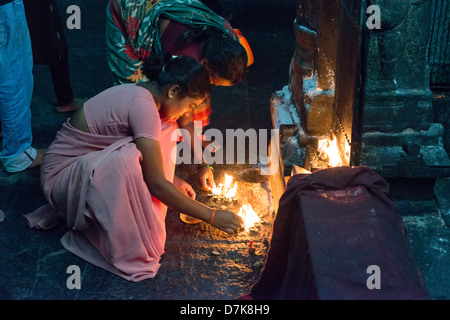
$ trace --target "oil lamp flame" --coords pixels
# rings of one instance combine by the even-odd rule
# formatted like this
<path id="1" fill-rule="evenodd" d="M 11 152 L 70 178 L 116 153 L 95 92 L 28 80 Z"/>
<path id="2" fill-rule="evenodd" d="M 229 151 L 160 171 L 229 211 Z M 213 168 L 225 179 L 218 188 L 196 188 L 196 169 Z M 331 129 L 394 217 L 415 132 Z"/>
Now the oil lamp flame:
<path id="1" fill-rule="evenodd" d="M 260 222 L 261 221 L 259 217 L 256 213 L 252 208 L 250 204 L 244 204 L 240 209 L 238 213 L 238 214 L 244 221 L 244 226 L 245 230 L 249 231 L 255 224 Z"/>
<path id="2" fill-rule="evenodd" d="M 224 184 L 226 189 L 230 188 L 233 178 L 233 177 L 227 174 L 225 174 L 225 182 Z"/>
<path id="3" fill-rule="evenodd" d="M 328 157 L 329 161 L 328 164 L 330 167 L 337 167 L 342 166 L 342 160 L 340 156 L 337 144 L 337 140 L 334 134 L 333 135 L 331 140 L 327 139 L 320 139 L 318 142 L 318 147 L 319 157 L 323 159 Z"/>
<path id="4" fill-rule="evenodd" d="M 223 197 L 231 201 L 236 195 L 237 189 L 237 183 L 236 181 L 232 188 L 231 185 L 233 178 L 232 176 L 225 174 L 225 180 L 224 184 L 221 183 L 211 189 L 211 192 L 214 196 Z"/>
<path id="5" fill-rule="evenodd" d="M 219 185 L 215 186 L 211 189 L 211 193 L 216 196 L 217 196 L 221 195 L 223 186 L 221 182 Z"/>
<path id="6" fill-rule="evenodd" d="M 225 195 L 226 198 L 233 199 L 231 198 L 235 197 L 237 190 L 237 183 L 236 181 L 233 187 L 228 189 L 226 194 Z"/>

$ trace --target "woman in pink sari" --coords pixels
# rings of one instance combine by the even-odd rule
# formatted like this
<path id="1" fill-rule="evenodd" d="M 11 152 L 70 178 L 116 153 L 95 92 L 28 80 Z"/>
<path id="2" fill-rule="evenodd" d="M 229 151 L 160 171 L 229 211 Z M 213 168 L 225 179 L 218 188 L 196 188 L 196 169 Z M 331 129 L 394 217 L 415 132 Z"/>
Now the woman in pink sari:
<path id="1" fill-rule="evenodd" d="M 89 100 L 63 125 L 45 155 L 41 169 L 41 185 L 48 204 L 25 216 L 30 227 L 47 229 L 55 225 L 61 220 L 65 221 L 69 230 L 60 240 L 66 249 L 93 264 L 131 281 L 138 281 L 155 276 L 160 265 L 159 260 L 164 251 L 166 237 L 165 218 L 168 206 L 195 218 L 200 219 L 227 233 L 234 233 L 242 223 L 242 219 L 232 212 L 212 209 L 194 200 L 195 192 L 189 184 L 174 176 L 175 164 L 171 153 L 176 144 L 174 132 L 177 128 L 177 119 L 187 112 L 202 105 L 210 96 L 210 78 L 199 62 L 187 56 L 172 57 L 169 53 L 158 57 L 151 56 L 146 59 L 143 70 L 150 81 L 137 84 L 124 84 L 107 89 Z"/>

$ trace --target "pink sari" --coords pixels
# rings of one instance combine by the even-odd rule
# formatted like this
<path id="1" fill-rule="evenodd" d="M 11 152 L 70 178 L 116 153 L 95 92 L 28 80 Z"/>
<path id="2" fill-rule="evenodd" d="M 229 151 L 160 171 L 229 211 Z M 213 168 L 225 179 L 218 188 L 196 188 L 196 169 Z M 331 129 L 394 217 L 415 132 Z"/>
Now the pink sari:
<path id="1" fill-rule="evenodd" d="M 133 141 L 133 137 L 118 137 L 97 135 L 83 132 L 72 127 L 67 120 L 57 135 L 45 156 L 41 169 L 41 185 L 48 204 L 25 216 L 30 227 L 46 229 L 53 227 L 63 219 L 70 230 L 61 239 L 63 246 L 72 253 L 93 264 L 131 281 L 138 281 L 154 277 L 160 266 L 159 260 L 164 251 L 166 237 L 165 226 L 165 218 L 167 207 L 151 195 L 144 181 L 140 163 L 143 157 Z M 172 148 L 176 147 L 176 141 L 172 141 L 171 135 L 177 124 L 163 122 L 161 132 L 161 145 L 166 177 L 169 181 L 173 181 L 175 165 L 171 159 Z"/>

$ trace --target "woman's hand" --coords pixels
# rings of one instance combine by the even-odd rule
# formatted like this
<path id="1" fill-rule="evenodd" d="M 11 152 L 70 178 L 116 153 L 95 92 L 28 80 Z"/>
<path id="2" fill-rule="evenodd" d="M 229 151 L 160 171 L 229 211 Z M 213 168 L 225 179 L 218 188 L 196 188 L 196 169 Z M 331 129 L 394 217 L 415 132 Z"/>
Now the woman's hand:
<path id="1" fill-rule="evenodd" d="M 176 176 L 174 176 L 173 183 L 175 187 L 192 199 L 195 200 L 196 196 L 196 194 L 194 190 L 191 185 L 187 183 L 187 182 Z"/>
<path id="2" fill-rule="evenodd" d="M 214 214 L 214 216 L 212 220 L 212 225 L 218 229 L 225 232 L 229 234 L 231 234 L 237 231 L 243 224 L 244 223 L 242 218 L 236 214 L 232 212 L 224 210 L 216 210 Z"/>
<path id="3" fill-rule="evenodd" d="M 211 191 L 212 188 L 215 187 L 214 177 L 211 168 L 203 165 L 198 168 L 198 173 L 201 185 L 201 188 L 206 191 Z"/>

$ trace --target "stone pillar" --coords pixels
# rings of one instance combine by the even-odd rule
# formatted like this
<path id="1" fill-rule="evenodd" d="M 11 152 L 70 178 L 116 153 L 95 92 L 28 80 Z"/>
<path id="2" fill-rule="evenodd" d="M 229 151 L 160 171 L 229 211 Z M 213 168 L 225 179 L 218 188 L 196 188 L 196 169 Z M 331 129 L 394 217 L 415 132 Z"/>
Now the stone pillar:
<path id="1" fill-rule="evenodd" d="M 294 31 L 296 43 L 296 49 L 292 58 L 289 84 L 293 102 L 297 107 L 305 134 L 317 136 L 326 135 L 333 124 L 333 115 L 330 111 L 335 98 L 335 77 L 338 21 L 337 17 L 339 10 L 338 2 L 333 0 L 308 0 L 298 2 L 297 14 L 294 23 Z"/>
<path id="2" fill-rule="evenodd" d="M 381 30 L 369 30 L 369 38 L 366 74 L 364 118 L 361 159 L 361 164 L 372 167 L 385 177 L 403 177 L 426 178 L 448 176 L 449 158 L 442 145 L 443 125 L 433 122 L 432 95 L 429 84 L 430 74 L 428 63 L 428 46 L 430 35 L 431 0 L 400 0 L 396 1 L 374 0 L 370 4 L 378 5 L 381 11 Z"/>
<path id="3" fill-rule="evenodd" d="M 350 0 L 298 0 L 296 18 L 293 25 L 296 47 L 291 61 L 289 84 L 272 96 L 271 107 L 273 127 L 280 130 L 279 152 L 271 157 L 271 161 L 279 161 L 281 170 L 278 177 L 271 177 L 271 184 L 281 194 L 292 167 L 300 166 L 308 170 L 320 168 L 309 164 L 313 161 L 309 157 L 317 148 L 317 140 L 327 136 L 330 130 L 336 130 L 336 122 L 348 138 L 357 127 L 358 141 L 348 143 L 359 150 L 359 164 L 373 169 L 385 178 L 400 178 L 425 179 L 436 182 L 440 195 L 445 193 L 450 175 L 450 160 L 443 143 L 444 125 L 433 121 L 432 93 L 430 89 L 430 69 L 428 63 L 428 54 L 431 28 L 432 2 L 428 0 L 370 0 L 367 5 L 376 5 L 380 9 L 381 29 L 369 29 L 365 24 L 365 0 L 360 3 Z M 347 113 L 352 109 L 358 116 L 357 123 L 351 123 Z M 354 69 L 349 54 L 358 55 L 358 70 Z M 357 40 L 358 34 L 358 9 L 360 13 L 359 30 L 361 37 Z M 352 95 L 360 100 L 352 104 Z M 343 123 L 342 113 L 347 117 Z M 358 86 L 351 83 L 354 79 Z"/>

